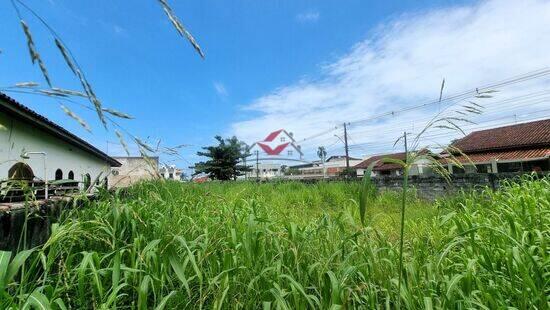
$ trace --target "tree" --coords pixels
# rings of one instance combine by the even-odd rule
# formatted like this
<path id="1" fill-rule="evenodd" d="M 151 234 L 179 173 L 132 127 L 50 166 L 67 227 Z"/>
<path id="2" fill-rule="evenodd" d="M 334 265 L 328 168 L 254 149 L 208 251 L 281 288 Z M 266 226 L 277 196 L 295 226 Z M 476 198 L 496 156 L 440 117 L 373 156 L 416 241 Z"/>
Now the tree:
<path id="1" fill-rule="evenodd" d="M 325 160 L 327 154 L 326 150 L 324 146 L 320 146 L 317 151 L 317 154 L 320 159 L 321 159 L 323 171 L 323 178 L 326 178 Z"/>
<path id="2" fill-rule="evenodd" d="M 317 154 L 320 159 L 324 162 L 324 158 L 326 157 L 327 153 L 325 149 L 325 147 L 321 146 L 320 146 L 317 151 Z"/>
<path id="3" fill-rule="evenodd" d="M 195 169 L 196 173 L 208 173 L 213 179 L 222 180 L 228 180 L 235 179 L 239 176 L 250 170 L 250 168 L 238 163 L 248 155 L 248 149 L 245 143 L 239 140 L 234 136 L 230 138 L 224 139 L 219 135 L 214 138 L 218 141 L 218 145 L 203 147 L 203 151 L 196 152 L 200 156 L 211 158 L 204 162 L 200 162 L 195 165 Z"/>

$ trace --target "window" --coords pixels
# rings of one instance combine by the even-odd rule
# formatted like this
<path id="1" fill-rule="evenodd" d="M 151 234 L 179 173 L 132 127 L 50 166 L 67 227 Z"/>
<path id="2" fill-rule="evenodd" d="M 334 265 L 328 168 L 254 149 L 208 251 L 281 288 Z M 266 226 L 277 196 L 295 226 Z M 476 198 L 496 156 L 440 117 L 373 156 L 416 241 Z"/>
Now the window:
<path id="1" fill-rule="evenodd" d="M 286 139 L 283 135 L 280 139 L 280 142 L 285 142 L 286 140 Z"/>
<path id="2" fill-rule="evenodd" d="M 27 180 L 31 180 L 35 177 L 34 176 L 33 172 L 30 166 L 22 162 L 19 162 L 15 164 L 8 170 L 8 179 Z"/>
<path id="3" fill-rule="evenodd" d="M 522 162 L 524 172 L 525 171 L 534 171 L 536 172 L 549 171 L 550 161 L 548 160 L 540 160 L 538 161 Z"/>
<path id="4" fill-rule="evenodd" d="M 73 180 L 74 180 L 74 173 L 71 169 L 71 171 L 69 171 L 68 175 L 68 179 Z"/>
<path id="5" fill-rule="evenodd" d="M 167 178 L 171 179 L 174 179 L 174 177 L 173 173 L 169 173 L 169 177 Z"/>
<path id="6" fill-rule="evenodd" d="M 508 163 L 499 163 L 498 166 L 498 172 L 522 172 L 523 170 L 522 163 L 520 162 L 512 162 Z"/>
<path id="7" fill-rule="evenodd" d="M 293 155 L 293 151 L 292 150 L 288 150 L 287 153 L 288 156 L 292 156 Z"/>
<path id="8" fill-rule="evenodd" d="M 61 169 L 57 169 L 55 172 L 55 180 L 62 180 L 63 178 L 63 173 Z"/>
<path id="9" fill-rule="evenodd" d="M 465 173 L 465 169 L 460 167 L 454 166 L 453 167 L 453 174 L 463 174 Z"/>
<path id="10" fill-rule="evenodd" d="M 480 165 L 476 165 L 476 172 L 479 173 L 491 173 L 491 164 L 478 164 Z"/>

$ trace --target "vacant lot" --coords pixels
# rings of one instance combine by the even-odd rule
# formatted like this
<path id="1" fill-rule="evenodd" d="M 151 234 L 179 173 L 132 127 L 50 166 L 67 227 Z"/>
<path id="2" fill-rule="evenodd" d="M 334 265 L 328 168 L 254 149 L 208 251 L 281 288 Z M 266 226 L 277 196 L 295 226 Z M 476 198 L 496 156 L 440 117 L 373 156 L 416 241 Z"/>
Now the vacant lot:
<path id="1" fill-rule="evenodd" d="M 406 308 L 499 308 L 510 306 L 521 308 L 548 308 L 550 261 L 550 182 L 546 180 L 533 181 L 527 178 L 518 183 L 511 183 L 498 193 L 487 191 L 464 195 L 431 204 L 409 197 L 405 235 L 405 274 L 401 293 L 397 294 L 399 223 L 399 195 L 392 193 L 379 194 L 368 203 L 366 226 L 360 224 L 357 204 L 359 184 L 333 183 L 310 185 L 295 183 L 268 184 L 234 183 L 187 184 L 158 182 L 144 183 L 124 193 L 108 195 L 84 208 L 67 214 L 60 225 L 56 225 L 49 241 L 42 247 L 20 253 L 8 266 L 6 253 L 0 253 L 0 308 L 31 303 L 60 308 L 200 308 L 298 309 L 311 308 L 394 308 L 399 297 Z"/>

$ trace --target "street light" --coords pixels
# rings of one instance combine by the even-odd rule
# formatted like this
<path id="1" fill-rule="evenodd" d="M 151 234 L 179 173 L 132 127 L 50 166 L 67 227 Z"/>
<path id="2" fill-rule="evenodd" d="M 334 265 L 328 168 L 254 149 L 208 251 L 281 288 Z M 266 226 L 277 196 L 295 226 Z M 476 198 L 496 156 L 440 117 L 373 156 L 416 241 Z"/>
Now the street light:
<path id="1" fill-rule="evenodd" d="M 334 137 L 336 137 L 343 143 L 345 143 L 345 141 L 339 136 L 335 134 L 334 133 Z"/>
<path id="2" fill-rule="evenodd" d="M 26 159 L 30 159 L 30 155 L 42 155 L 43 157 L 44 181 L 45 181 L 45 200 L 48 200 L 48 183 L 47 170 L 46 161 L 47 153 L 45 152 L 23 152 L 25 153 L 21 154 L 21 158 Z"/>

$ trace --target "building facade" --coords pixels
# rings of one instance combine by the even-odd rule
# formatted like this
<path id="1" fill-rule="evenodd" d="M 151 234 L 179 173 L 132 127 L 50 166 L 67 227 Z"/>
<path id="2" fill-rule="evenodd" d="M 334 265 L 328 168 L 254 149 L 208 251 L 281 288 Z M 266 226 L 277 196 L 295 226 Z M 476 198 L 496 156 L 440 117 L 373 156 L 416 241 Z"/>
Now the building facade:
<path id="1" fill-rule="evenodd" d="M 248 149 L 249 156 L 241 163 L 252 169 L 244 175 L 239 177 L 239 179 L 254 179 L 258 178 L 264 180 L 284 177 L 284 168 L 294 162 L 301 162 L 303 155 L 300 147 L 294 138 L 292 133 L 284 129 L 280 129 L 273 132 L 269 133 L 265 139 L 253 143 Z"/>
<path id="2" fill-rule="evenodd" d="M 114 157 L 114 159 L 121 163 L 121 167 L 114 167 L 109 177 L 109 186 L 117 188 L 120 187 L 127 187 L 132 185 L 141 181 L 152 180 L 158 178 L 159 174 L 158 173 L 159 157 L 149 157 L 145 158 L 141 156 L 135 157 Z"/>
<path id="3" fill-rule="evenodd" d="M 239 179 L 254 179 L 258 178 L 264 180 L 279 178 L 283 176 L 283 172 L 284 166 L 279 163 L 260 163 L 257 165 L 253 163 L 248 165 L 251 170 L 247 172 L 244 176 L 239 176 Z"/>
<path id="4" fill-rule="evenodd" d="M 80 183 L 81 187 L 85 187 L 95 181 L 99 184 L 105 183 L 112 167 L 119 167 L 120 163 L 95 147 L 44 117 L 29 109 L 7 95 L 0 92 L 0 180 L 6 180 L 12 178 L 18 178 L 48 180 L 73 180 Z"/>
<path id="5" fill-rule="evenodd" d="M 181 181 L 183 172 L 182 170 L 178 168 L 174 165 L 164 165 L 160 167 L 159 172 L 160 176 L 167 180 L 174 180 Z"/>

